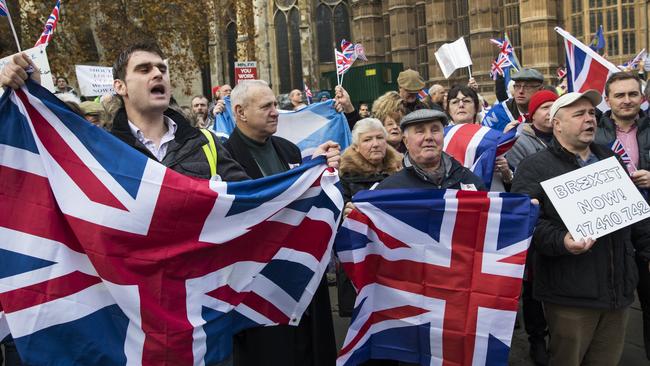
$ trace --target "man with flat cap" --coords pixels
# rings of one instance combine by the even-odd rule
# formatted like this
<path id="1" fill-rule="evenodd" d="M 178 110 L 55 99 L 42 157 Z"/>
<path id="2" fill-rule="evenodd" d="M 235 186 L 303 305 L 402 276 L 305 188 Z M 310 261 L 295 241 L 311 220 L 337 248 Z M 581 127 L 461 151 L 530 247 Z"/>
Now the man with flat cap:
<path id="1" fill-rule="evenodd" d="M 400 126 L 403 134 L 403 138 L 407 151 L 404 157 L 404 169 L 383 180 L 375 189 L 406 188 L 430 188 L 447 189 L 486 190 L 482 180 L 449 155 L 442 151 L 444 143 L 444 128 L 448 122 L 448 117 L 444 112 L 432 109 L 420 109 L 408 114 L 402 119 Z"/>
<path id="2" fill-rule="evenodd" d="M 399 94 L 402 99 L 406 114 L 407 114 L 416 110 L 425 109 L 429 107 L 417 98 L 418 93 L 425 87 L 425 83 L 418 72 L 411 69 L 407 69 L 399 74 L 397 79 L 399 88 Z"/>
<path id="3" fill-rule="evenodd" d="M 518 73 L 513 74 L 511 78 L 514 82 L 514 87 L 513 98 L 507 101 L 506 104 L 513 117 L 516 119 L 528 113 L 528 105 L 533 94 L 542 89 L 544 80 L 543 75 L 538 70 L 530 68 L 522 68 Z"/>
<path id="4" fill-rule="evenodd" d="M 645 220 L 594 240 L 590 238 L 575 241 L 539 183 L 615 155 L 609 148 L 594 143 L 597 126 L 594 107 L 601 102 L 601 95 L 595 89 L 582 93 L 575 92 L 564 94 L 551 105 L 550 116 L 553 127 L 553 139 L 547 148 L 523 160 L 516 171 L 511 191 L 526 194 L 540 202 L 540 213 L 532 241 L 534 247 L 533 272 L 533 296 L 543 303 L 550 335 L 549 351 L 549 365 L 618 365 L 622 353 L 629 307 L 634 300 L 634 292 L 638 278 L 634 255 L 635 251 L 645 258 L 650 258 L 650 220 Z"/>

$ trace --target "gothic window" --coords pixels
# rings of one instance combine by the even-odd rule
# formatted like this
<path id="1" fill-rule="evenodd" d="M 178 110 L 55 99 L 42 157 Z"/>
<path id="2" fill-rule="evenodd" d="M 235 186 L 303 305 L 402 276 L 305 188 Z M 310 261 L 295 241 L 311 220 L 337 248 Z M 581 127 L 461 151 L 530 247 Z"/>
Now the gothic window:
<path id="1" fill-rule="evenodd" d="M 316 29 L 317 49 L 319 62 L 334 62 L 334 47 L 338 48 L 342 39 L 351 40 L 349 8 L 348 10 L 347 1 L 337 0 L 313 0 Z"/>
<path id="2" fill-rule="evenodd" d="M 427 46 L 425 5 L 421 4 L 416 6 L 415 10 L 416 14 L 416 24 L 417 64 L 418 71 L 424 80 L 429 80 L 428 65 L 428 53 Z"/>
<path id="3" fill-rule="evenodd" d="M 275 14 L 274 19 L 276 42 L 277 64 L 280 84 L 279 88 L 281 93 L 285 93 L 295 88 L 302 89 L 303 83 L 300 30 L 300 13 L 295 0 L 275 0 Z"/>
<path id="4" fill-rule="evenodd" d="M 506 0 L 504 3 L 504 9 L 503 13 L 504 17 L 503 23 L 505 32 L 512 43 L 515 53 L 519 58 L 519 62 L 523 62 L 521 48 L 520 24 L 519 1 L 515 0 Z"/>

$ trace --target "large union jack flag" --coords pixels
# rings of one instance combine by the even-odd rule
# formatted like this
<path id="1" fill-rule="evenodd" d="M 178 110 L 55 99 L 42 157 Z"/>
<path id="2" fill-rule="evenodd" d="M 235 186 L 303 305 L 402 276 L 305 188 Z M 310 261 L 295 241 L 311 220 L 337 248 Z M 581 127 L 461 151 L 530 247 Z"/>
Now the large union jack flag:
<path id="1" fill-rule="evenodd" d="M 445 133 L 443 150 L 450 155 L 484 181 L 485 185 L 489 188 L 492 183 L 495 159 L 506 154 L 516 141 L 518 137 L 519 128 L 512 128 L 505 133 L 496 129 L 476 124 L 461 124 L 450 126 L 445 128 Z"/>
<path id="2" fill-rule="evenodd" d="M 532 205 L 527 196 L 506 193 L 445 190 L 387 190 L 383 191 L 363 191 L 353 198 L 356 206 L 343 223 L 336 238 L 335 249 L 358 294 L 350 327 L 337 361 L 338 365 L 356 365 L 370 359 L 389 359 L 424 365 L 507 365 L 527 251 L 537 215 L 537 207 Z"/>
<path id="3" fill-rule="evenodd" d="M 555 31 L 564 38 L 566 54 L 568 92 L 583 92 L 592 89 L 596 90 L 604 95 L 606 81 L 611 74 L 621 71 L 617 67 L 564 30 L 556 26 Z M 598 106 L 601 109 L 608 109 L 605 102 Z"/>
<path id="4" fill-rule="evenodd" d="M 5 93 L 0 102 L 0 302 L 4 312 L 0 332 L 7 324 L 25 364 L 36 365 L 210 365 L 229 356 L 233 333 L 248 327 L 279 324 L 297 325 L 326 269 L 343 201 L 336 184 L 338 175 L 326 167 L 324 158 L 318 158 L 283 174 L 253 181 L 230 183 L 185 177 L 142 155 L 114 137 L 77 116 L 48 91 L 30 82 L 26 88 Z"/>

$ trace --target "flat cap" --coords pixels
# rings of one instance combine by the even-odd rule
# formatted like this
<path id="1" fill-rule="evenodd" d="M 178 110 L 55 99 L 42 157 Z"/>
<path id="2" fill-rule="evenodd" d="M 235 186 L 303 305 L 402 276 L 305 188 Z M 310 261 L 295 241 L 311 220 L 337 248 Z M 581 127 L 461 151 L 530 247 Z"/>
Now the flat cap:
<path id="1" fill-rule="evenodd" d="M 417 93 L 425 87 L 425 84 L 418 71 L 408 69 L 401 72 L 398 76 L 397 82 L 399 87 L 403 88 L 407 91 L 413 93 Z"/>
<path id="2" fill-rule="evenodd" d="M 410 125 L 438 120 L 445 126 L 448 124 L 448 119 L 447 114 L 442 111 L 434 109 L 419 109 L 408 114 L 402 119 L 400 123 L 400 127 L 402 131 Z"/>
<path id="3" fill-rule="evenodd" d="M 529 68 L 522 68 L 521 70 L 513 75 L 512 75 L 511 79 L 517 81 L 533 80 L 535 81 L 544 82 L 544 78 L 542 74 L 542 73 L 535 69 Z"/>

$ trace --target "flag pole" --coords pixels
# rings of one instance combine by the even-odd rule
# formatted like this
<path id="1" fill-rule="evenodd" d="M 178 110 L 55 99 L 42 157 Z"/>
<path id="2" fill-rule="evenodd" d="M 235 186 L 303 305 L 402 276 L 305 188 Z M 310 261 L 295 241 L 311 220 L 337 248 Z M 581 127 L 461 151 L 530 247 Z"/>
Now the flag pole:
<path id="1" fill-rule="evenodd" d="M 468 65 L 467 68 L 468 68 L 469 78 L 471 79 L 472 77 L 471 66 Z"/>
<path id="2" fill-rule="evenodd" d="M 16 33 L 12 20 L 12 19 L 9 11 L 7 7 L 7 15 L 8 21 L 10 25 L 15 41 L 18 51 L 18 52 L 22 52 L 22 50 Z"/>

